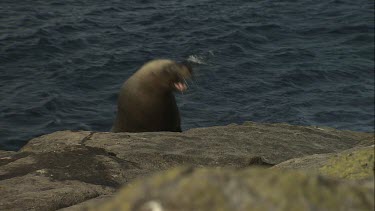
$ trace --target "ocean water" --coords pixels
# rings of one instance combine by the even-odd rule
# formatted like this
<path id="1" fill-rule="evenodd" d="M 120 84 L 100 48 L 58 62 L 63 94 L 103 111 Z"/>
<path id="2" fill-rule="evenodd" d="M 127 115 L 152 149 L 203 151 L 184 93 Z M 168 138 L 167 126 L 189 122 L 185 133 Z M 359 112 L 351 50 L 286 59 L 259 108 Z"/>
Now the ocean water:
<path id="1" fill-rule="evenodd" d="M 0 0 L 0 149 L 17 150 L 33 137 L 59 130 L 82 130 L 109 131 L 115 116 L 117 97 L 121 84 L 144 63 L 151 59 L 164 58 L 195 61 L 195 77 L 189 84 L 189 91 L 183 94 L 176 94 L 182 118 L 183 130 L 193 128 L 251 121 L 262 122 L 283 122 L 299 125 L 329 126 L 340 129 L 360 131 L 374 131 L 374 2 L 367 0 L 303 0 L 299 1 L 255 0 L 251 1 L 243 0 L 224 1 L 220 0 L 140 1 L 100 0 L 26 0 L 22 1 Z"/>

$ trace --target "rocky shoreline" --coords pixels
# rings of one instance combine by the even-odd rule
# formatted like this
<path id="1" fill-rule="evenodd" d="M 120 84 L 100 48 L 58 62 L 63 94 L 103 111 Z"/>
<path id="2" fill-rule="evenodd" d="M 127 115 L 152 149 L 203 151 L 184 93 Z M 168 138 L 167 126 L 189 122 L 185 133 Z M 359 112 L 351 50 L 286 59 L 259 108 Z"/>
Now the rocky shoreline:
<path id="1" fill-rule="evenodd" d="M 316 209 L 321 210 L 373 210 L 374 204 L 374 133 L 367 133 L 337 130 L 329 128 L 280 124 L 264 124 L 248 122 L 241 125 L 233 125 L 193 129 L 179 133 L 166 132 L 144 133 L 119 133 L 80 131 L 60 131 L 33 139 L 18 152 L 0 151 L 0 210 L 109 210 L 113 209 L 130 210 L 270 210 Z M 121 187 L 125 189 L 115 194 Z"/>

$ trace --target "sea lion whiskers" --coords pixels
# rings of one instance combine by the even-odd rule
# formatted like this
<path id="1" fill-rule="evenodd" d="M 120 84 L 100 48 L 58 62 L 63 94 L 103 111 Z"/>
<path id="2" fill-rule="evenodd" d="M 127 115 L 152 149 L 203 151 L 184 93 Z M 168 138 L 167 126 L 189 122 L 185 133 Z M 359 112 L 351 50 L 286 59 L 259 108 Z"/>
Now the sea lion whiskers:
<path id="1" fill-rule="evenodd" d="M 184 82 L 187 87 L 188 89 L 189 87 L 189 86 L 185 78 L 183 77 Z"/>

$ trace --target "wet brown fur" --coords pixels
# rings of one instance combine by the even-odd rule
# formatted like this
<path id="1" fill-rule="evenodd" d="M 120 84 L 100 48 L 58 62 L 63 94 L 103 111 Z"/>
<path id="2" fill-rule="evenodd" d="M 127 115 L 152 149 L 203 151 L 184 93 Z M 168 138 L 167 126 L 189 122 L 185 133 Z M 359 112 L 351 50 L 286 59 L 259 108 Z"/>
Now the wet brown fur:
<path id="1" fill-rule="evenodd" d="M 185 65 L 169 60 L 164 59 L 160 60 L 154 60 L 149 62 L 144 65 L 125 82 L 121 88 L 118 100 L 118 109 L 116 118 L 111 132 L 140 132 L 163 131 L 181 132 L 180 119 L 180 115 L 173 92 L 175 91 L 174 82 L 184 82 L 185 78 L 191 78 L 191 69 Z"/>

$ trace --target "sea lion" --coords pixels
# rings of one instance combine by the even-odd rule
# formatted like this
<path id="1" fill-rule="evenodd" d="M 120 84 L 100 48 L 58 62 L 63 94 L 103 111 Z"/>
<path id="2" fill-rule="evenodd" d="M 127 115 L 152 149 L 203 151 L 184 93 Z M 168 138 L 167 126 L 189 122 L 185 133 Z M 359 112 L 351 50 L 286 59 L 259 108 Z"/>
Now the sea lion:
<path id="1" fill-rule="evenodd" d="M 159 59 L 150 61 L 144 65 L 127 80 L 123 84 L 120 91 L 118 100 L 117 115 L 111 130 L 113 132 L 141 132 L 164 131 L 181 132 L 180 119 L 179 111 L 172 91 L 178 91 L 183 92 L 187 87 L 185 79 L 190 78 L 192 74 L 192 69 L 188 64 L 178 63 L 174 61 L 166 59 Z"/>

